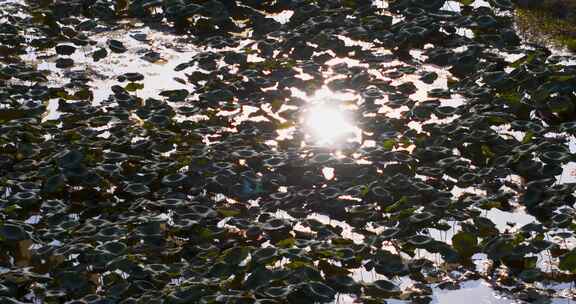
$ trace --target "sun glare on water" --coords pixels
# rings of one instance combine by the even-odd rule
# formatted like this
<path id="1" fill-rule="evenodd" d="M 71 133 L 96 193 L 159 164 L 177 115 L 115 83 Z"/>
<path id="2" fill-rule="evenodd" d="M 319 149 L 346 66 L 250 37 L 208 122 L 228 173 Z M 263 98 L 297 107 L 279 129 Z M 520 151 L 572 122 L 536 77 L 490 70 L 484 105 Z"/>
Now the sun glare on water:
<path id="1" fill-rule="evenodd" d="M 343 138 L 352 132 L 354 127 L 341 110 L 333 108 L 328 105 L 317 105 L 310 109 L 306 118 L 306 124 L 310 131 L 312 136 L 320 142 L 325 143 L 333 143 Z"/>
<path id="2" fill-rule="evenodd" d="M 302 98 L 308 100 L 308 105 L 304 107 L 301 124 L 307 137 L 307 141 L 315 145 L 339 147 L 343 143 L 361 140 L 361 130 L 357 127 L 354 114 L 357 109 L 355 101 L 357 97 L 353 94 L 347 93 L 336 93 L 326 88 L 322 88 L 316 92 L 313 96 L 306 96 L 304 92 L 294 91 L 296 97 Z"/>

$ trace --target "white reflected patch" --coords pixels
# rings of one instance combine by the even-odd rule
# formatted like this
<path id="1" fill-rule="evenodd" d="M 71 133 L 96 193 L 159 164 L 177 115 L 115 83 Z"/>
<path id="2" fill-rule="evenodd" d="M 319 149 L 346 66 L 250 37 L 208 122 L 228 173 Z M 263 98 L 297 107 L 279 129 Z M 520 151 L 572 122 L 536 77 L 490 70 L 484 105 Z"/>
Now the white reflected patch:
<path id="1" fill-rule="evenodd" d="M 311 135 L 320 143 L 333 143 L 344 138 L 353 131 L 354 127 L 343 112 L 342 110 L 326 105 L 317 105 L 308 110 L 305 121 L 306 121 L 306 126 L 310 131 Z"/>
<path id="2" fill-rule="evenodd" d="M 356 101 L 357 95 L 346 93 L 336 93 L 326 88 L 322 88 L 311 97 L 295 92 L 296 96 L 301 95 L 301 98 L 307 99 L 309 103 L 305 108 L 302 119 L 302 125 L 311 143 L 323 146 L 335 146 L 351 141 L 361 141 L 361 131 L 356 124 L 354 113 L 357 109 Z"/>

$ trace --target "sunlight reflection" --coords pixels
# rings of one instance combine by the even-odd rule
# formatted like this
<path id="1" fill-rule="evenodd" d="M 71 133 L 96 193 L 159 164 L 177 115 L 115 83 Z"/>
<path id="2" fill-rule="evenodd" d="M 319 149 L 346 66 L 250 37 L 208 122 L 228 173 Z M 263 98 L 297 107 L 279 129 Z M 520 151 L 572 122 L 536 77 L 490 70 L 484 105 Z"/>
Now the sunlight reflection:
<path id="1" fill-rule="evenodd" d="M 314 143 L 321 145 L 334 145 L 346 142 L 352 140 L 359 140 L 362 131 L 358 129 L 354 120 L 352 113 L 356 108 L 355 99 L 355 94 L 335 93 L 326 88 L 322 88 L 311 98 L 309 98 L 310 106 L 305 110 L 303 124 Z"/>
<path id="2" fill-rule="evenodd" d="M 319 105 L 310 109 L 306 119 L 306 124 L 314 136 L 322 142 L 333 142 L 343 138 L 351 132 L 353 128 L 352 124 L 347 119 L 342 111 L 338 109 L 332 108 L 326 105 Z"/>

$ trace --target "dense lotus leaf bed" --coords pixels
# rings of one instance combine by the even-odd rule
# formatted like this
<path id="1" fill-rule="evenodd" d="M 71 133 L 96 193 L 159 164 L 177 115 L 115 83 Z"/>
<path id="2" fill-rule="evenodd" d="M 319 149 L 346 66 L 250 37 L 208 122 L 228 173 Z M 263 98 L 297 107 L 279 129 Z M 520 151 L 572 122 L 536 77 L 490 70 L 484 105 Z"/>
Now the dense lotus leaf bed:
<path id="1" fill-rule="evenodd" d="M 0 303 L 423 303 L 448 301 L 459 289 L 477 285 L 509 302 L 547 303 L 572 296 L 571 284 L 576 278 L 574 186 L 570 181 L 576 126 L 576 57 L 554 55 L 544 46 L 523 44 L 513 27 L 514 5 L 508 0 L 491 0 L 479 6 L 470 1 L 412 0 L 383 1 L 343 0 L 133 0 L 45 0 L 0 2 Z"/>
<path id="2" fill-rule="evenodd" d="M 542 43 L 554 45 L 558 48 L 565 48 L 572 52 L 576 52 L 576 15 L 573 20 L 561 16 L 567 12 L 571 13 L 576 10 L 572 8 L 566 8 L 560 12 L 553 10 L 538 7 L 534 8 L 530 7 L 525 8 L 523 7 L 515 11 L 517 25 L 521 35 L 529 37 L 530 41 L 536 43 Z M 576 7 L 576 1 L 572 4 Z"/>

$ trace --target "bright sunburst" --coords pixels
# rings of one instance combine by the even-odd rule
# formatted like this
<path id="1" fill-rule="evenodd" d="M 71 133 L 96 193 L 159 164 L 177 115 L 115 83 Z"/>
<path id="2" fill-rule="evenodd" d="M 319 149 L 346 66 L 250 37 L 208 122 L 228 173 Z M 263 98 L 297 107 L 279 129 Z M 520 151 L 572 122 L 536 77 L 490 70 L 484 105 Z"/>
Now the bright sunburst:
<path id="1" fill-rule="evenodd" d="M 341 110 L 329 107 L 328 105 L 319 105 L 310 109 L 306 118 L 306 124 L 313 136 L 323 142 L 333 142 L 352 132 L 353 127 Z"/>
<path id="2" fill-rule="evenodd" d="M 353 115 L 355 108 L 354 100 L 356 96 L 352 94 L 344 93 L 336 93 L 326 88 L 322 88 L 316 92 L 313 96 L 309 97 L 304 94 L 299 95 L 296 91 L 296 96 L 307 99 L 309 103 L 305 108 L 302 120 L 303 126 L 308 137 L 314 144 L 323 145 L 338 145 L 346 142 L 352 139 L 358 140 L 360 136 L 360 131 L 357 127 Z"/>

